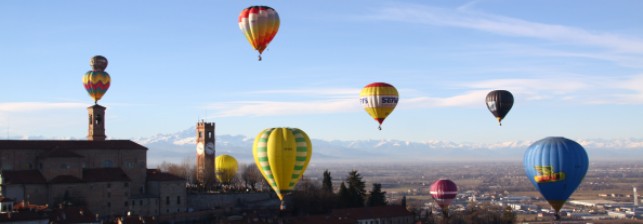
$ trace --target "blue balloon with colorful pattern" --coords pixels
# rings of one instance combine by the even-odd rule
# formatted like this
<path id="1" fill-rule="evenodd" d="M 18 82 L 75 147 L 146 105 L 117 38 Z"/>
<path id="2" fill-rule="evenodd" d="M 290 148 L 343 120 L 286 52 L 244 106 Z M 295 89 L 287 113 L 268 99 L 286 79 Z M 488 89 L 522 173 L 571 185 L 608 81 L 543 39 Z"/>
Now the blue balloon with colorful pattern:
<path id="1" fill-rule="evenodd" d="M 581 183 L 585 176 L 588 169 L 589 163 L 588 155 L 583 147 L 575 141 L 562 137 L 547 137 L 532 144 L 527 150 L 524 156 L 523 164 L 526 174 L 530 181 L 555 210 L 557 219 L 559 210 Z"/>

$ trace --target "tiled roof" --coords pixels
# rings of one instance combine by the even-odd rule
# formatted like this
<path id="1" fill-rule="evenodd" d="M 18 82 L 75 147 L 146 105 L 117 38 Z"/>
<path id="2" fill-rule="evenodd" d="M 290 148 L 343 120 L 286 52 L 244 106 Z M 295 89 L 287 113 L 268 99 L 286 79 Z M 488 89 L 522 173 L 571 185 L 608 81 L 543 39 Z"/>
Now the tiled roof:
<path id="1" fill-rule="evenodd" d="M 125 173 L 121 168 L 95 168 L 93 169 L 83 169 L 83 181 L 88 182 L 108 182 L 121 181 L 123 182 L 128 181 L 132 181 Z"/>
<path id="2" fill-rule="evenodd" d="M 61 184 L 76 183 L 80 183 L 83 181 L 77 177 L 70 175 L 61 175 L 57 176 L 48 182 L 50 183 L 55 184 Z"/>
<path id="3" fill-rule="evenodd" d="M 67 207 L 63 208 L 54 209 L 50 214 L 50 223 L 96 223 L 96 216 L 91 212 L 87 209 L 82 207 Z"/>
<path id="4" fill-rule="evenodd" d="M 365 219 L 380 218 L 392 218 L 397 217 L 412 216 L 412 213 L 407 210 L 402 206 L 381 206 L 377 207 L 352 208 L 342 209 L 333 209 L 330 215 L 334 217 L 351 218 L 357 220 Z"/>
<path id="5" fill-rule="evenodd" d="M 154 224 L 159 222 L 153 217 L 147 216 L 148 217 L 136 216 L 128 216 L 124 217 L 120 217 L 119 219 L 119 223 L 130 224 Z"/>
<path id="6" fill-rule="evenodd" d="M 336 224 L 353 224 L 357 223 L 357 220 L 351 218 L 341 217 L 343 218 L 326 215 L 319 215 L 315 216 L 309 216 L 297 217 L 293 220 L 292 221 L 293 224 L 331 224 L 329 223 Z"/>
<path id="7" fill-rule="evenodd" d="M 147 180 L 150 181 L 185 181 L 185 179 L 183 178 L 169 173 L 163 172 L 157 169 L 148 169 L 147 172 Z"/>
<path id="8" fill-rule="evenodd" d="M 15 201 L 9 198 L 5 198 L 5 197 L 0 195 L 0 202 L 6 203 L 7 202 L 13 202 Z"/>
<path id="9" fill-rule="evenodd" d="M 20 222 L 31 223 L 27 221 L 39 221 L 33 223 L 38 223 L 47 222 L 45 221 L 50 219 L 49 218 L 46 214 L 42 212 L 26 211 L 22 211 L 20 212 L 8 213 L 4 213 L 0 214 L 0 223 L 16 223 Z"/>
<path id="10" fill-rule="evenodd" d="M 298 224 L 324 224 L 328 223 L 341 224 L 351 224 L 356 223 L 360 220 L 371 219 L 383 219 L 412 216 L 412 213 L 408 211 L 402 206 L 381 206 L 379 207 L 365 207 L 357 208 L 337 209 L 333 209 L 330 215 L 323 215 L 300 217 L 295 218 L 291 223 Z"/>
<path id="11" fill-rule="evenodd" d="M 3 180 L 2 181 L 3 184 L 45 184 L 46 181 L 42 174 L 37 170 L 2 170 L 2 176 Z"/>
<path id="12" fill-rule="evenodd" d="M 96 149 L 105 150 L 147 150 L 147 148 L 137 143 L 130 140 L 109 140 L 99 141 L 77 140 L 0 140 L 0 150 L 18 150 L 22 149 L 29 150 L 50 150 L 54 149 L 63 150 L 92 150 Z"/>

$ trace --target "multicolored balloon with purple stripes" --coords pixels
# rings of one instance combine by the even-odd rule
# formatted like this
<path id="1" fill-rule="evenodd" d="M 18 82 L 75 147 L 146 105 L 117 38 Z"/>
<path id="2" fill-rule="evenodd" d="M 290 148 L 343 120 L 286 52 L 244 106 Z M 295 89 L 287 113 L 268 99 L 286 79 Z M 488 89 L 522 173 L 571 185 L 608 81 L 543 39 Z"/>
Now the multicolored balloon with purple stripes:
<path id="1" fill-rule="evenodd" d="M 110 87 L 111 79 L 109 75 L 105 70 L 108 64 L 107 60 L 104 56 L 98 55 L 93 57 L 90 61 L 90 65 L 92 68 L 92 70 L 85 73 L 83 77 L 83 83 L 84 87 L 88 93 L 94 100 L 97 105 L 98 99 L 99 101 Z"/>
<path id="2" fill-rule="evenodd" d="M 304 131 L 296 128 L 268 128 L 259 133 L 255 139 L 253 146 L 253 157 L 258 168 L 267 182 L 275 192 L 282 202 L 281 209 L 285 209 L 284 196 L 292 191 L 303 175 L 310 161 L 312 154 L 312 145 L 310 139 Z"/>

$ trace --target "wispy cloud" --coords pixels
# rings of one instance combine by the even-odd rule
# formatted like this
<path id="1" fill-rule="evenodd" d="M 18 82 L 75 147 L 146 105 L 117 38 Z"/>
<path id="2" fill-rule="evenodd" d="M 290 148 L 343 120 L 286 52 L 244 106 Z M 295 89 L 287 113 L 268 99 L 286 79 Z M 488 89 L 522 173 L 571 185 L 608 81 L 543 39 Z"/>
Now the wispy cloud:
<path id="1" fill-rule="evenodd" d="M 316 96 L 329 97 L 327 96 L 336 97 L 347 97 L 353 96 L 360 93 L 361 89 L 355 88 L 307 88 L 305 89 L 289 89 L 271 90 L 253 91 L 247 93 L 254 94 L 294 94 L 308 96 Z"/>
<path id="2" fill-rule="evenodd" d="M 51 110 L 70 109 L 74 109 L 87 107 L 87 104 L 79 103 L 74 103 L 70 102 L 62 103 L 38 102 L 14 102 L 12 103 L 0 103 L 0 112 L 27 112 L 34 111 Z"/>
<path id="3" fill-rule="evenodd" d="M 445 107 L 473 107 L 480 106 L 482 101 L 488 92 L 489 91 L 483 90 L 476 90 L 474 91 L 468 91 L 457 95 L 445 97 L 425 97 L 425 96 L 406 99 L 401 99 L 399 104 L 400 108 L 406 109 L 417 108 Z"/>
<path id="4" fill-rule="evenodd" d="M 399 110 L 410 109 L 448 107 L 479 107 L 488 92 L 495 89 L 505 89 L 510 91 L 522 101 L 540 101 L 544 100 L 578 104 L 643 104 L 643 75 L 639 75 L 622 78 L 585 77 L 577 75 L 559 77 L 526 78 L 514 79 L 495 79 L 451 84 L 453 88 L 461 89 L 461 91 L 448 96 L 432 96 L 417 90 L 408 88 L 398 89 L 402 97 L 398 105 Z M 257 91 L 262 97 L 274 95 L 295 94 L 300 96 L 295 100 L 271 101 L 253 100 L 220 102 L 203 105 L 210 110 L 217 111 L 212 117 L 267 116 L 272 116 L 339 113 L 361 111 L 361 106 L 356 98 L 360 89 L 346 88 L 318 88 L 316 89 L 286 89 Z"/>
<path id="5" fill-rule="evenodd" d="M 320 101 L 322 100 L 312 101 L 284 102 L 282 101 L 242 101 L 219 103 L 206 105 L 206 108 L 217 111 L 212 117 L 227 117 L 250 116 L 278 116 L 289 115 L 312 114 L 335 113 L 359 110 L 360 107 L 357 98 L 353 99 L 343 99 Z"/>
<path id="6" fill-rule="evenodd" d="M 643 51 L 643 39 L 616 34 L 592 31 L 588 31 L 583 29 L 561 25 L 532 22 L 520 19 L 478 12 L 473 10 L 473 4 L 455 9 L 439 8 L 422 5 L 402 4 L 390 5 L 376 10 L 374 14 L 368 15 L 368 18 L 391 21 L 426 24 L 430 25 L 456 27 L 476 30 L 504 35 L 533 38 L 575 44 L 580 44 L 604 48 L 615 51 L 639 54 Z"/>
<path id="7" fill-rule="evenodd" d="M 633 76 L 626 79 L 620 80 L 615 80 L 603 83 L 606 87 L 607 86 L 620 91 L 613 91 L 613 93 L 607 94 L 603 96 L 590 101 L 591 103 L 604 104 L 643 104 L 643 74 L 641 75 Z"/>

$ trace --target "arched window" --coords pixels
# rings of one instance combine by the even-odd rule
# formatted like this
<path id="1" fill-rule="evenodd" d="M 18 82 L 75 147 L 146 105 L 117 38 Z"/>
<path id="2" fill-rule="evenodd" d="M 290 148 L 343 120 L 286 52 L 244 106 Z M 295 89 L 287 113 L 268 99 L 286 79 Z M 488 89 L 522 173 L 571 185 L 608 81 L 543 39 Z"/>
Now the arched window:
<path id="1" fill-rule="evenodd" d="M 100 114 L 96 114 L 95 119 L 95 123 L 96 125 L 100 125 L 100 124 L 102 121 Z"/>

